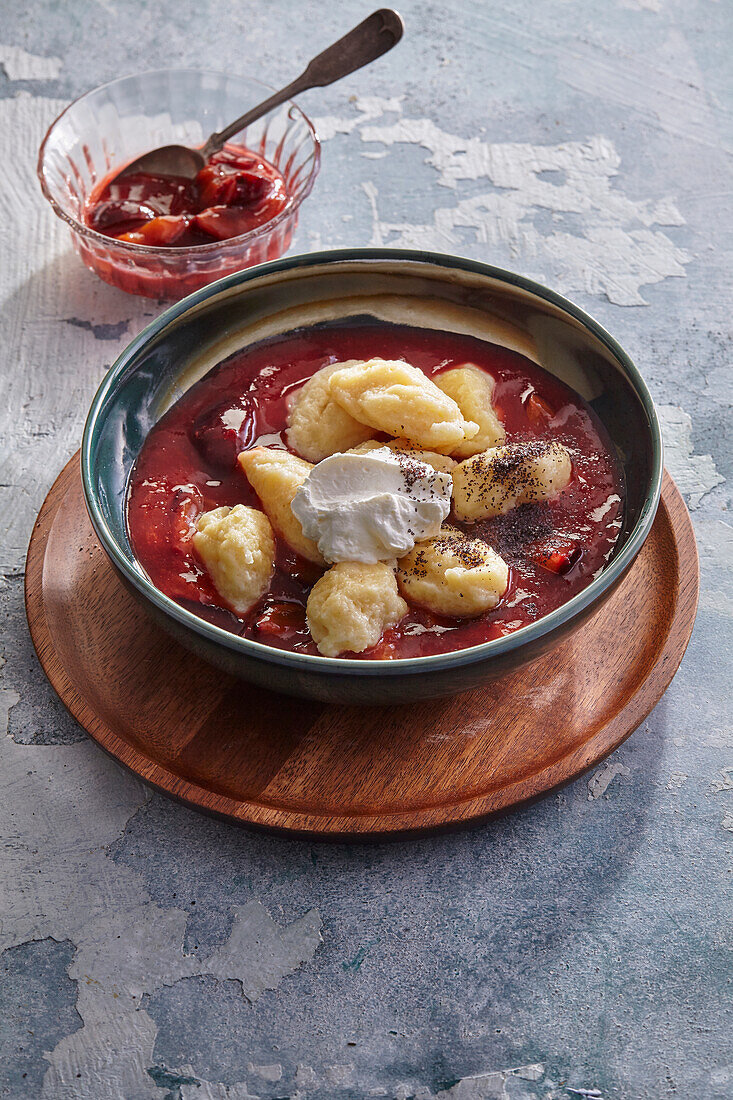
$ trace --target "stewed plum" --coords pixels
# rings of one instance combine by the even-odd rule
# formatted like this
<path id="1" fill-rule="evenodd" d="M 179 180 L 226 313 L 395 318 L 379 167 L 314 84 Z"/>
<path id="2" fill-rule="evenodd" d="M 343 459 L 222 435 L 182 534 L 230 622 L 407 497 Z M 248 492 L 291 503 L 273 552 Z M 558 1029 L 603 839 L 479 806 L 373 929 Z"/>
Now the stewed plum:
<path id="1" fill-rule="evenodd" d="M 234 396 L 211 409 L 205 408 L 194 420 L 191 430 L 191 439 L 202 458 L 213 469 L 220 472 L 230 472 L 236 469 L 238 453 L 253 445 L 257 432 L 253 405 L 247 394 Z"/>
<path id="2" fill-rule="evenodd" d="M 287 206 L 289 197 L 284 178 L 274 165 L 245 147 L 228 145 L 209 159 L 194 180 L 139 172 L 122 178 L 107 178 L 93 191 L 83 213 L 86 224 L 106 236 L 132 243 L 163 247 L 187 247 L 224 240 L 246 233 L 271 220 Z"/>

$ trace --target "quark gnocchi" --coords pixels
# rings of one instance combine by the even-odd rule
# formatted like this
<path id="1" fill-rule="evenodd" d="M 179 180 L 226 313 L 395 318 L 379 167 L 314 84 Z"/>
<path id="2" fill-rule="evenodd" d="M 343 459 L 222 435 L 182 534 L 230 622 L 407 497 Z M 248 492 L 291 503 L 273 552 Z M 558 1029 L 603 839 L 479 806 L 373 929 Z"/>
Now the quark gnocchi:
<path id="1" fill-rule="evenodd" d="M 337 452 L 344 452 L 369 439 L 372 433 L 372 429 L 349 414 L 331 395 L 329 383 L 334 372 L 354 365 L 357 360 L 329 365 L 322 368 L 290 397 L 288 427 L 286 436 L 289 447 L 297 454 L 310 462 L 315 463 Z"/>
<path id="2" fill-rule="evenodd" d="M 334 565 L 316 583 L 308 596 L 306 614 L 309 630 L 321 654 L 334 657 L 349 653 L 360 653 L 378 643 L 386 629 L 394 626 L 407 614 L 408 606 L 399 594 L 393 568 L 384 563 L 369 564 L 353 562 L 342 562 Z"/>
<path id="3" fill-rule="evenodd" d="M 472 522 L 501 515 L 520 505 L 534 503 L 549 499 L 564 489 L 569 483 L 572 471 L 571 457 L 566 447 L 556 441 L 534 440 L 490 449 L 459 463 L 452 472 L 454 486 L 453 497 L 455 513 L 458 519 Z"/>
<path id="4" fill-rule="evenodd" d="M 245 614 L 267 591 L 274 570 L 275 554 L 275 541 L 272 528 L 266 516 L 258 510 L 239 504 L 231 508 L 221 507 L 205 513 L 197 521 L 193 542 L 195 548 L 222 599 L 239 614 Z"/>
<path id="5" fill-rule="evenodd" d="M 503 444 L 505 440 L 505 429 L 493 405 L 494 380 L 490 374 L 473 364 L 449 369 L 440 373 L 436 379 L 437 386 L 457 403 L 465 420 L 477 423 L 479 430 L 472 438 L 468 438 L 454 447 L 451 453 L 457 458 L 469 457 L 491 448 Z"/>
<path id="6" fill-rule="evenodd" d="M 404 438 L 423 448 L 446 453 L 477 434 L 479 425 L 464 419 L 459 406 L 419 369 L 402 360 L 394 361 L 376 358 L 363 362 L 358 362 L 335 371 L 329 378 L 329 388 L 332 398 L 355 419 L 390 436 Z"/>
<path id="7" fill-rule="evenodd" d="M 462 649 L 499 638 L 541 618 L 586 587 L 611 558 L 624 520 L 624 490 L 616 457 L 599 421 L 581 398 L 552 375 L 518 353 L 465 336 L 360 320 L 352 325 L 321 325 L 266 341 L 226 360 L 189 389 L 149 432 L 132 474 L 127 510 L 130 541 L 139 562 L 159 589 L 194 613 L 234 633 L 274 647 L 316 656 L 362 660 L 410 658 Z"/>
<path id="8" fill-rule="evenodd" d="M 454 527 L 447 525 L 432 539 L 417 544 L 411 552 L 399 560 L 398 569 L 399 587 L 405 597 L 438 615 L 457 618 L 472 618 L 496 607 L 507 588 L 509 572 L 506 562 L 482 539 L 473 537 Z"/>
<path id="9" fill-rule="evenodd" d="M 351 449 L 353 453 L 364 454 L 386 447 L 394 453 L 404 455 L 428 464 L 437 472 L 451 473 L 456 464 L 455 458 L 432 451 L 422 449 L 414 445 L 404 438 L 386 440 L 385 442 L 373 439 L 366 441 Z"/>
<path id="10" fill-rule="evenodd" d="M 255 447 L 239 454 L 238 461 L 251 486 L 259 498 L 263 509 L 281 538 L 296 552 L 311 562 L 326 565 L 315 542 L 304 535 L 300 523 L 291 510 L 292 498 L 309 475 L 312 465 L 284 450 L 262 447 Z"/>

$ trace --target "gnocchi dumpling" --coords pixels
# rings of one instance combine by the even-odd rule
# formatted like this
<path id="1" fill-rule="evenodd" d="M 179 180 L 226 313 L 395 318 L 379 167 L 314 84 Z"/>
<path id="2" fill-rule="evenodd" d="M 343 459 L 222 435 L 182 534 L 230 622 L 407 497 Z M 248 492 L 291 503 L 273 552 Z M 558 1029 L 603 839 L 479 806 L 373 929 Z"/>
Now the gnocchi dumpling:
<path id="1" fill-rule="evenodd" d="M 374 358 L 366 362 L 357 363 L 334 372 L 329 379 L 330 392 L 335 401 L 353 417 L 361 422 L 395 437 L 403 437 L 424 448 L 442 452 L 450 452 L 461 443 L 479 433 L 478 425 L 464 419 L 456 402 L 436 386 L 421 370 L 402 361 L 390 361 Z"/>
<path id="2" fill-rule="evenodd" d="M 529 442 L 511 444 L 488 450 L 465 460 L 455 467 L 452 474 L 454 483 L 453 500 L 455 515 L 459 520 L 474 521 L 506 513 L 516 506 L 548 499 L 563 489 L 569 482 L 572 471 L 571 457 L 567 449 L 557 441 L 534 440 Z"/>
<path id="3" fill-rule="evenodd" d="M 291 505 L 294 495 L 307 478 L 314 466 L 287 451 L 259 446 L 239 454 L 238 461 L 260 501 L 265 512 L 276 532 L 301 556 L 314 563 L 325 566 L 325 562 L 315 542 L 304 535 L 299 521 L 292 512 Z"/>
<path id="4" fill-rule="evenodd" d="M 352 448 L 350 453 L 365 454 L 378 449 L 387 448 L 393 452 L 405 454 L 414 459 L 425 463 L 433 467 L 437 472 L 451 473 L 456 463 L 451 457 L 432 451 L 424 450 L 416 446 L 406 439 L 394 439 L 384 442 L 370 439 Z"/>
<path id="5" fill-rule="evenodd" d="M 354 365 L 358 360 L 349 360 L 324 367 L 313 375 L 292 397 L 289 408 L 287 438 L 289 446 L 306 460 L 315 463 L 337 452 L 343 452 L 368 439 L 372 433 L 369 427 L 355 419 L 333 399 L 329 387 L 329 379 L 335 371 Z"/>
<path id="6" fill-rule="evenodd" d="M 458 529 L 445 525 L 437 536 L 417 544 L 411 552 L 399 560 L 397 573 L 400 590 L 411 601 L 423 606 L 434 613 L 450 617 L 471 618 L 495 607 L 507 589 L 509 571 L 506 563 L 485 541 L 470 537 Z"/>
<path id="7" fill-rule="evenodd" d="M 196 550 L 212 580 L 217 591 L 231 608 L 240 615 L 246 613 L 267 592 L 274 569 L 275 541 L 271 525 L 264 512 L 242 505 L 237 505 L 232 508 L 220 507 L 205 513 L 198 519 L 193 541 Z"/>
<path id="8" fill-rule="evenodd" d="M 495 381 L 487 372 L 472 364 L 467 364 L 461 367 L 452 368 L 440 373 L 435 379 L 436 385 L 457 403 L 465 420 L 477 423 L 479 427 L 478 433 L 470 439 L 458 444 L 451 452 L 457 457 L 466 458 L 488 449 L 502 445 L 506 437 L 504 426 L 498 417 L 492 403 Z"/>
<path id="9" fill-rule="evenodd" d="M 368 564 L 353 562 L 341 562 L 331 567 L 316 583 L 309 594 L 306 611 L 308 626 L 320 653 L 331 658 L 346 652 L 359 653 L 378 643 L 385 630 L 397 624 L 408 611 L 408 606 L 399 594 L 393 568 L 385 563 Z"/>

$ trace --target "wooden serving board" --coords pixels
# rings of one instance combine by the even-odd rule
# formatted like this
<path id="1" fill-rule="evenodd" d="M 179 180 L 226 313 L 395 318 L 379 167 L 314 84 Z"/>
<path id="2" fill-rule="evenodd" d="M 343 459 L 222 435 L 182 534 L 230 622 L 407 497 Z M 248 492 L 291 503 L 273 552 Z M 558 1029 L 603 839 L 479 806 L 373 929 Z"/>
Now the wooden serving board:
<path id="1" fill-rule="evenodd" d="M 32 637 L 43 668 L 66 707 L 102 748 L 152 786 L 190 806 L 240 824 L 324 838 L 359 839 L 432 830 L 469 823 L 532 798 L 584 772 L 617 747 L 646 717 L 674 677 L 691 635 L 698 597 L 698 562 L 694 536 L 685 504 L 671 479 L 665 474 L 661 505 L 650 536 L 626 579 L 593 619 L 551 653 L 477 691 L 436 701 L 383 708 L 339 707 L 279 696 L 218 673 L 175 643 L 155 625 L 120 582 L 93 533 L 82 498 L 77 455 L 58 477 L 39 514 L 28 550 L 25 604 Z"/>

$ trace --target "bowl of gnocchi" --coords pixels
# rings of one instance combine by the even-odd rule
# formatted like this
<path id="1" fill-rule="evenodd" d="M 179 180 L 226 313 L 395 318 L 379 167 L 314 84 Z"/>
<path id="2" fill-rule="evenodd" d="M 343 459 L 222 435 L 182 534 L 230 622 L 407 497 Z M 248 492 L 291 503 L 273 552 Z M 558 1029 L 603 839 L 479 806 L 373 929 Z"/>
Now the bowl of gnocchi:
<path id="1" fill-rule="evenodd" d="M 626 574 L 651 528 L 660 495 L 663 450 L 653 400 L 632 361 L 600 325 L 559 294 L 520 276 L 467 259 L 401 250 L 363 248 L 297 256 L 236 273 L 190 296 L 161 315 L 129 345 L 104 379 L 87 417 L 82 448 L 82 479 L 87 508 L 98 538 L 123 581 L 168 633 L 215 667 L 278 692 L 342 703 L 387 705 L 470 690 L 546 653 L 594 613 Z"/>

